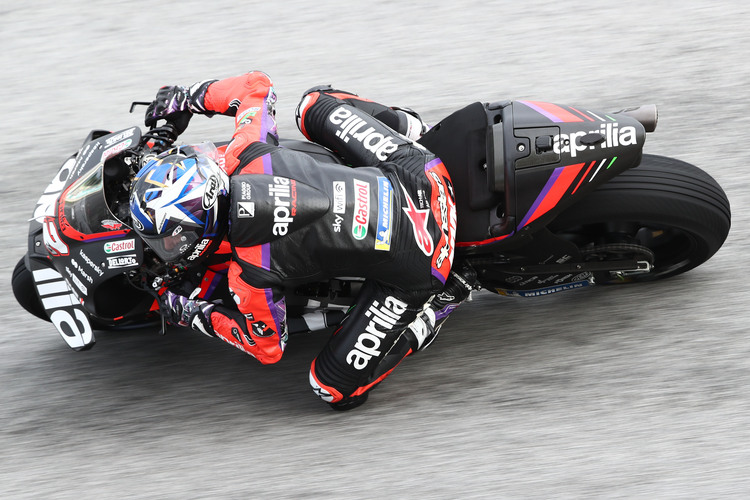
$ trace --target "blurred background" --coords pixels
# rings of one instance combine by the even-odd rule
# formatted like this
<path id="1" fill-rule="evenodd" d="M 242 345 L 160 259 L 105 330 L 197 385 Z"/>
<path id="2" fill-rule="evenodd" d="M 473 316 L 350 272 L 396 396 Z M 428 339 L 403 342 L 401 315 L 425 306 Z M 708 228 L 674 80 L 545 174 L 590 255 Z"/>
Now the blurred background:
<path id="1" fill-rule="evenodd" d="M 750 188 L 747 165 L 750 3 L 740 1 L 504 2 L 408 2 L 253 2 L 30 0 L 4 3 L 0 11 L 1 182 L 0 343 L 0 497 L 5 498 L 633 498 L 743 498 L 750 489 L 750 429 L 748 425 L 750 356 L 746 286 Z M 335 414 L 313 395 L 307 383 L 308 364 L 325 342 L 325 336 L 294 337 L 282 362 L 266 367 L 222 343 L 188 331 L 98 333 L 95 349 L 80 354 L 68 349 L 50 324 L 33 318 L 17 305 L 10 290 L 10 272 L 26 247 L 27 222 L 36 201 L 64 158 L 77 149 L 91 128 L 115 130 L 142 123 L 142 111 L 127 113 L 131 100 L 151 101 L 158 87 L 236 75 L 252 69 L 261 69 L 273 77 L 279 98 L 278 121 L 281 135 L 300 139 L 292 113 L 304 89 L 326 82 L 387 104 L 413 107 L 432 123 L 470 102 L 509 99 L 535 99 L 606 110 L 652 102 L 660 106 L 660 127 L 648 139 L 645 152 L 674 156 L 701 166 L 719 181 L 732 201 L 733 229 L 723 249 L 702 267 L 663 283 L 583 290 L 536 299 L 508 299 L 481 292 L 454 315 L 430 349 L 402 364 L 361 409 Z M 230 137 L 231 119 L 194 117 L 184 141 Z"/>

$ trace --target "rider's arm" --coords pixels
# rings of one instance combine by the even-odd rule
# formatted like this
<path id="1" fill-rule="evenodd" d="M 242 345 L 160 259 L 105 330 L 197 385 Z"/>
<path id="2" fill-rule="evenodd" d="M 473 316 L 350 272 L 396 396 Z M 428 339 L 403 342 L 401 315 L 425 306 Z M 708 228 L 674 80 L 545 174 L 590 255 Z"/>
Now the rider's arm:
<path id="1" fill-rule="evenodd" d="M 263 364 L 276 363 L 282 356 L 287 339 L 286 326 L 286 311 L 284 297 L 276 294 L 273 288 L 256 288 L 247 283 L 242 276 L 242 269 L 238 263 L 233 260 L 229 270 L 229 286 L 240 312 L 218 305 L 214 307 L 210 315 L 210 323 L 215 335 L 228 343 L 258 359 Z"/>
<path id="2" fill-rule="evenodd" d="M 235 130 L 231 142 L 226 150 L 224 169 L 230 176 L 239 165 L 238 156 L 253 142 L 268 142 L 276 144 L 278 139 L 275 118 L 275 107 L 276 97 L 271 79 L 264 73 L 257 71 L 246 74 L 213 82 L 207 88 L 203 102 L 208 111 L 235 116 Z M 257 161 L 243 167 L 243 173 L 263 173 L 262 160 Z"/>
<path id="3" fill-rule="evenodd" d="M 272 88 L 273 83 L 268 75 L 259 71 L 253 71 L 245 74 L 220 80 L 211 81 L 207 86 L 202 97 L 202 103 L 205 110 L 212 113 L 218 113 L 230 116 L 236 116 L 241 102 L 250 96 L 266 96 Z M 275 102 L 275 95 L 271 101 Z"/>
<path id="4" fill-rule="evenodd" d="M 256 358 L 263 364 L 275 363 L 281 358 L 287 341 L 285 301 L 269 272 L 253 266 L 242 267 L 234 260 L 229 267 L 229 289 L 237 305 L 237 309 L 226 307 L 221 304 L 188 297 L 185 290 L 168 290 L 160 297 L 160 307 L 168 322 L 175 325 L 186 326 L 210 336 L 216 336 Z M 247 280 L 258 280 L 265 284 L 257 287 L 248 284 Z M 255 246 L 247 249 L 245 257 L 252 258 Z M 243 271 L 254 276 L 243 276 Z"/>

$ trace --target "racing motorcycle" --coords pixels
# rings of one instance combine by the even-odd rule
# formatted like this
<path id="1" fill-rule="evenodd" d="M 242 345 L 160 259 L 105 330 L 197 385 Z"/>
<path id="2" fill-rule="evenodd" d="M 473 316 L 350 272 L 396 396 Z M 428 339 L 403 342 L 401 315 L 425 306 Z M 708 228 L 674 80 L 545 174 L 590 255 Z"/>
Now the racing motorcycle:
<path id="1" fill-rule="evenodd" d="M 698 168 L 677 159 L 643 153 L 646 134 L 655 131 L 658 113 L 652 104 L 610 113 L 543 102 L 521 100 L 470 104 L 435 124 L 418 142 L 442 158 L 453 180 L 453 192 L 439 194 L 456 198 L 457 215 L 443 210 L 442 225 L 456 224 L 455 263 L 466 262 L 477 271 L 479 288 L 505 296 L 535 297 L 600 284 L 610 285 L 652 281 L 681 274 L 707 261 L 724 243 L 730 228 L 730 207 L 725 193 L 712 177 Z M 177 137 L 172 123 L 142 131 L 138 126 L 115 132 L 92 130 L 79 150 L 64 162 L 36 204 L 29 228 L 28 250 L 12 273 L 12 288 L 19 303 L 33 315 L 52 322 L 71 349 L 82 350 L 94 346 L 94 329 L 124 329 L 158 324 L 161 319 L 158 296 L 164 289 L 183 283 L 194 283 L 199 298 L 233 304 L 227 293 L 227 258 L 219 256 L 195 270 L 165 265 L 132 230 L 128 207 L 130 184 L 136 172 L 155 155 L 172 147 Z M 337 325 L 355 299 L 363 281 L 342 276 L 325 282 L 295 284 L 286 290 L 289 333 L 313 331 Z M 333 152 L 310 142 L 282 139 L 279 144 L 331 163 L 343 163 Z M 182 146 L 221 151 L 226 143 Z"/>

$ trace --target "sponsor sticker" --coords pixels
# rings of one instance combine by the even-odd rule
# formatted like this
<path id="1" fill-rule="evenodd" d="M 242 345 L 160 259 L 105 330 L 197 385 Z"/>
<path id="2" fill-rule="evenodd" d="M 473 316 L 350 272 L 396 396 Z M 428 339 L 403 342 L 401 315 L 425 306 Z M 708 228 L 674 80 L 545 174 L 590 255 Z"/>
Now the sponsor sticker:
<path id="1" fill-rule="evenodd" d="M 370 200 L 370 188 L 369 183 L 354 179 L 354 194 L 355 200 L 354 211 L 354 215 L 352 223 L 352 233 L 355 239 L 360 240 L 364 239 L 367 235 L 369 222 Z"/>
<path id="2" fill-rule="evenodd" d="M 102 152 L 102 161 L 105 161 L 123 151 L 132 145 L 133 142 L 132 139 L 127 139 L 127 140 L 117 144 L 107 149 Z"/>
<path id="3" fill-rule="evenodd" d="M 239 126 L 252 123 L 252 120 L 260 109 L 260 107 L 252 107 L 242 113 L 237 119 L 237 126 Z"/>
<path id="4" fill-rule="evenodd" d="M 116 253 L 130 251 L 135 251 L 135 239 L 130 239 L 128 240 L 124 240 L 108 242 L 104 244 L 103 248 L 106 253 Z"/>
<path id="5" fill-rule="evenodd" d="M 383 177 L 378 177 L 378 203 L 377 228 L 375 238 L 375 250 L 389 251 L 391 244 L 391 231 L 393 198 L 393 190 L 391 185 L 387 178 Z"/>
<path id="6" fill-rule="evenodd" d="M 204 210 L 208 210 L 214 207 L 216 203 L 218 198 L 218 194 L 219 180 L 217 176 L 212 176 L 207 180 L 206 185 L 202 199 L 202 207 Z"/>
<path id="7" fill-rule="evenodd" d="M 333 213 L 340 214 L 345 213 L 346 207 L 346 190 L 344 181 L 333 181 Z"/>
<path id="8" fill-rule="evenodd" d="M 252 186 L 249 182 L 242 181 L 241 184 L 241 194 L 242 200 L 248 201 L 247 200 L 252 200 Z"/>
<path id="9" fill-rule="evenodd" d="M 419 249 L 427 256 L 431 256 L 434 250 L 434 242 L 427 228 L 429 209 L 418 209 L 412 199 L 409 195 L 405 187 L 401 186 L 407 206 L 403 208 L 412 226 L 416 243 Z"/>
<path id="10" fill-rule="evenodd" d="M 117 142 L 133 136 L 136 128 L 131 128 L 105 140 L 106 146 L 110 146 Z"/>
<path id="11" fill-rule="evenodd" d="M 57 257 L 69 255 L 69 247 L 60 237 L 56 226 L 54 217 L 45 217 L 43 224 L 43 242 L 50 256 Z"/>
<path id="12" fill-rule="evenodd" d="M 136 254 L 129 254 L 127 255 L 118 256 L 112 257 L 107 257 L 107 265 L 108 269 L 118 269 L 125 268 L 134 267 L 139 265 Z"/>
<path id="13" fill-rule="evenodd" d="M 255 215 L 255 202 L 237 202 L 237 218 L 253 218 Z"/>
<path id="14" fill-rule="evenodd" d="M 65 270 L 69 277 L 68 282 L 73 284 L 84 296 L 88 296 L 88 290 L 85 284 L 72 272 L 70 268 L 66 266 Z M 75 293 L 75 289 L 71 289 L 74 293 Z"/>
<path id="15" fill-rule="evenodd" d="M 334 220 L 332 223 L 332 228 L 334 232 L 339 233 L 341 232 L 341 228 L 344 218 L 343 216 L 339 214 L 335 214 L 334 216 Z"/>
<path id="16" fill-rule="evenodd" d="M 109 230 L 117 230 L 121 229 L 123 224 L 117 221 L 109 219 L 106 219 L 101 222 L 101 226 L 106 229 Z"/>
<path id="17" fill-rule="evenodd" d="M 588 280 L 575 282 L 565 284 L 530 290 L 510 290 L 497 288 L 496 290 L 500 295 L 522 297 L 535 297 L 542 296 L 569 290 L 582 288 L 593 284 Z"/>
<path id="18" fill-rule="evenodd" d="M 100 277 L 103 275 L 103 271 L 99 266 L 95 264 L 91 258 L 85 253 L 84 253 L 82 249 L 79 249 L 79 254 L 80 256 L 86 264 L 92 268 Z"/>

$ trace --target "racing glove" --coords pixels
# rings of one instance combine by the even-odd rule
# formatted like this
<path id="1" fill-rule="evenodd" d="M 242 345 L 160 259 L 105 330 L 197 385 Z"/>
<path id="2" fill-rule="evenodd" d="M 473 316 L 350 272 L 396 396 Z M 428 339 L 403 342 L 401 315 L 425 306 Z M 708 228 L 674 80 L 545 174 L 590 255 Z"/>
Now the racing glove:
<path id="1" fill-rule="evenodd" d="M 192 299 L 172 292 L 168 290 L 161 297 L 160 304 L 160 308 L 168 323 L 180 326 L 186 326 L 210 336 L 215 336 L 211 323 L 210 317 L 215 305 L 206 301 Z"/>
<path id="2" fill-rule="evenodd" d="M 205 95 L 209 85 L 217 80 L 206 80 L 195 84 L 190 87 L 178 86 L 164 86 L 159 89 L 155 98 L 148 107 L 145 114 L 145 126 L 154 127 L 159 119 L 164 119 L 172 123 L 180 134 L 186 129 L 193 113 L 212 115 L 215 114 L 207 111 L 204 103 Z"/>

